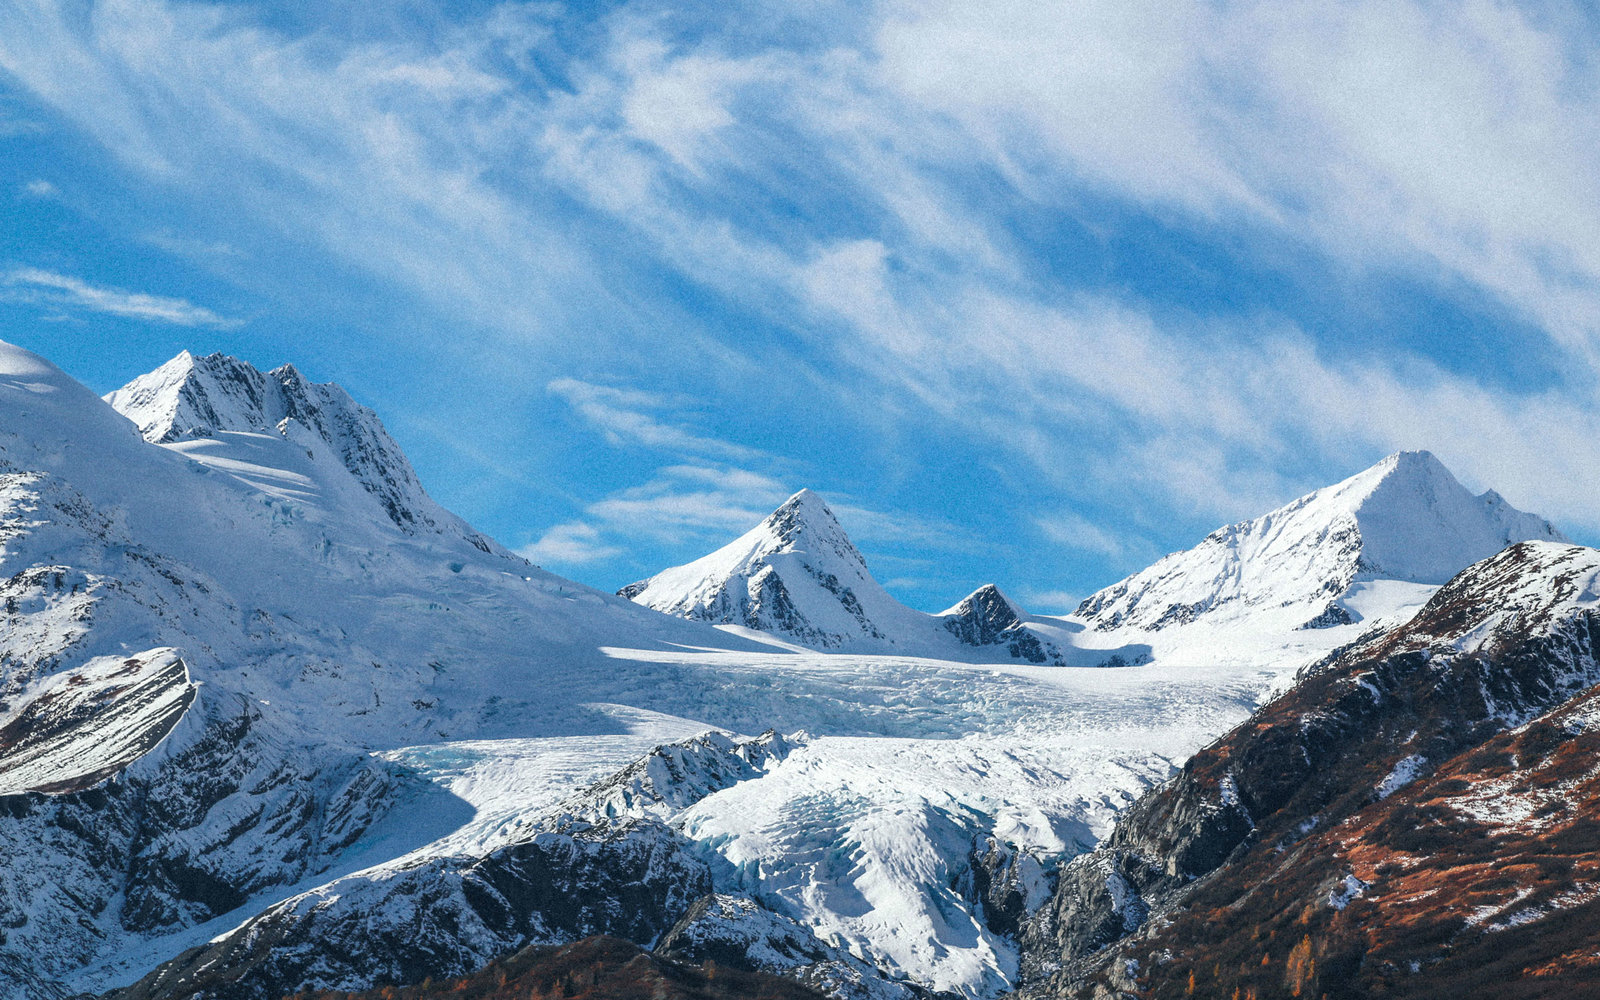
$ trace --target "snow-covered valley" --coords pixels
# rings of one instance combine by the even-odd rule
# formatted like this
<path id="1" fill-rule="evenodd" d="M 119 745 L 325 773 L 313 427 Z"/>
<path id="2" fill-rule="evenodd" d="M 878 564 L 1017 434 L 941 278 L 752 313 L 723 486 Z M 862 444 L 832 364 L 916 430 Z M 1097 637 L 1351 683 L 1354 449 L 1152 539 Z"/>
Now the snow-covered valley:
<path id="1" fill-rule="evenodd" d="M 728 548 L 610 596 L 535 568 L 434 503 L 376 417 L 335 386 L 311 385 L 289 366 L 264 375 L 234 359 L 181 357 L 102 401 L 40 358 L 0 346 L 1 725 L 67 704 L 41 741 L 0 746 L 0 841 L 14 861 L 0 881 L 0 990 L 35 999 L 110 990 L 152 975 L 126 996 L 179 996 L 218 962 L 241 969 L 235 995 L 271 997 L 306 986 L 355 989 L 392 976 L 466 972 L 524 943 L 607 931 L 651 946 L 670 934 L 690 954 L 720 934 L 838 996 L 999 995 L 1016 983 L 1019 916 L 1040 906 L 1056 868 L 1104 839 L 1123 808 L 1333 650 L 1410 617 L 1454 571 L 1524 538 L 1560 538 L 1546 522 L 1462 489 L 1431 456 L 1401 456 L 1257 520 L 1230 527 L 1093 597 L 1066 619 L 1029 615 L 992 588 L 937 616 L 903 607 L 881 589 L 822 499 L 805 490 Z"/>

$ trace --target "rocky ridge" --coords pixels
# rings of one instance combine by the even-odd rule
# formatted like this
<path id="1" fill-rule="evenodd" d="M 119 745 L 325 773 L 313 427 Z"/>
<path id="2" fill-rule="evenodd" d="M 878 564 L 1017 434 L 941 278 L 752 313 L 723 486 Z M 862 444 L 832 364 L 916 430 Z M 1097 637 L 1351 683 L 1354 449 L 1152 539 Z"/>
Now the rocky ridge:
<path id="1" fill-rule="evenodd" d="M 1309 670 L 1294 688 L 1185 764 L 1178 777 L 1129 808 L 1103 846 L 1066 866 L 1056 893 L 1025 930 L 1024 981 L 1039 995 L 1173 997 L 1241 990 L 1240 996 L 1443 996 L 1488 968 L 1504 979 L 1574 975 L 1592 982 L 1596 967 L 1570 948 L 1593 946 L 1592 936 L 1574 929 L 1591 907 L 1589 846 L 1600 828 L 1581 808 L 1600 771 L 1600 747 L 1587 738 L 1600 671 L 1600 551 L 1575 546 L 1528 541 L 1460 572 L 1406 625 L 1369 638 Z M 1497 937 L 1502 930 L 1548 921 L 1549 945 L 1534 945 L 1535 931 Z"/>

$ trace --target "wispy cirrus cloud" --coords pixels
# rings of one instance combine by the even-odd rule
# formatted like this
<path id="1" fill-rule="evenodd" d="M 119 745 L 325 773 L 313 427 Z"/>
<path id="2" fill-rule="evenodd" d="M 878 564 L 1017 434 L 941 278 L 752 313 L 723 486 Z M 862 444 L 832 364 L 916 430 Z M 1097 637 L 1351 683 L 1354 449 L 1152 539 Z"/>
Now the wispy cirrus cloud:
<path id="1" fill-rule="evenodd" d="M 793 492 L 786 485 L 766 476 L 737 467 L 685 464 L 660 468 L 648 481 L 616 492 L 585 506 L 582 520 L 556 525 L 520 553 L 536 561 L 546 560 L 556 565 L 584 565 L 617 555 L 629 547 L 638 550 L 646 540 L 665 541 L 695 557 L 723 544 L 757 524 Z"/>
<path id="2" fill-rule="evenodd" d="M 652 1 L 610 10 L 509 5 L 375 38 L 295 37 L 218 5 L 108 2 L 81 12 L 45 2 L 21 9 L 0 41 L 0 66 L 20 90 L 102 145 L 123 169 L 180 197 L 322 253 L 432 308 L 458 336 L 491 342 L 494 357 L 539 359 L 531 394 L 546 386 L 616 449 L 637 483 L 552 518 L 551 545 L 596 564 L 619 557 L 621 518 L 661 516 L 693 532 L 769 509 L 767 493 L 712 488 L 661 468 L 744 469 L 775 482 L 792 477 L 749 446 L 720 439 L 675 399 L 610 384 L 604 372 L 670 372 L 689 392 L 764 425 L 748 441 L 797 440 L 856 469 L 944 462 L 948 451 L 1001 472 L 1013 530 L 1036 531 L 1038 511 L 1077 508 L 1058 549 L 1112 564 L 1128 511 L 1145 525 L 1252 514 L 1400 447 L 1430 447 L 1472 483 L 1599 533 L 1591 486 L 1600 468 L 1600 213 L 1600 135 L 1573 125 L 1600 117 L 1595 27 L 1579 5 L 1355 0 L 1335 7 L 1255 2 L 1203 5 L 1093 0 L 1068 5 L 887 2 L 765 11 L 734 5 L 710 14 Z M 765 403 L 790 382 L 807 382 L 829 420 Z M 1463 313 L 1492 330 L 1486 348 L 1463 347 L 1450 319 Z M 1429 299 L 1413 330 L 1381 314 L 1407 295 Z M 1226 282 L 1241 271 L 1292 291 L 1279 297 Z M 861 427 L 849 444 L 809 438 Z M 1338 300 L 1318 313 L 1294 297 Z M 865 438 L 893 443 L 861 458 Z M 1533 374 L 1508 376 L 1510 357 Z"/>
<path id="3" fill-rule="evenodd" d="M 0 274 L 0 287 L 10 300 L 46 305 L 54 309 L 84 310 L 126 318 L 189 327 L 235 328 L 242 325 L 242 321 L 225 317 L 181 298 L 166 297 L 94 285 L 74 277 L 36 268 L 18 267 Z"/>
<path id="4" fill-rule="evenodd" d="M 535 542 L 519 550 L 520 555 L 540 565 L 547 563 L 563 566 L 584 566 L 615 557 L 623 551 L 619 546 L 604 541 L 600 529 L 586 522 L 567 522 L 551 527 Z"/>
<path id="5" fill-rule="evenodd" d="M 564 400 L 611 444 L 661 449 L 677 453 L 744 460 L 761 456 L 761 451 L 696 433 L 684 425 L 663 417 L 664 413 L 676 409 L 681 402 L 663 394 L 588 382 L 564 376 L 547 384 L 548 391 Z"/>

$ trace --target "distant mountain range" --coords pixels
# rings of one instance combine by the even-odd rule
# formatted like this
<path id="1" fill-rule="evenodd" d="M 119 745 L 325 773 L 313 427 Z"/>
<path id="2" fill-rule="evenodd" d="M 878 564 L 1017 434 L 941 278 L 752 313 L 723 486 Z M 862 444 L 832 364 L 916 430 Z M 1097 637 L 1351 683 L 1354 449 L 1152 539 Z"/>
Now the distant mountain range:
<path id="1" fill-rule="evenodd" d="M 0 344 L 0 846 L 0 995 L 35 1000 L 104 995 L 129 1000 L 264 1000 L 410 984 L 416 998 L 519 984 L 594 990 L 603 982 L 719 995 L 717 969 L 745 969 L 749 988 L 867 1000 L 1001 997 L 1438 996 L 1514 979 L 1539 996 L 1597 989 L 1594 692 L 1600 673 L 1600 555 L 1491 493 L 1473 496 L 1427 452 L 1404 453 L 1256 519 L 1230 526 L 1091 596 L 1068 617 L 1030 615 L 990 584 L 936 616 L 901 606 L 878 584 L 823 498 L 805 489 L 724 549 L 608 595 L 533 567 L 432 501 L 380 419 L 339 388 L 223 356 L 181 356 L 101 400 L 37 355 Z"/>
<path id="2" fill-rule="evenodd" d="M 984 586 L 941 615 L 928 615 L 903 606 L 882 588 L 824 500 L 811 490 L 801 490 L 746 534 L 711 554 L 623 588 L 619 595 L 667 614 L 760 632 L 813 649 L 906 654 L 966 658 L 971 647 L 1036 663 L 1063 663 L 1055 644 L 1030 629 L 1024 613 L 992 585 Z"/>
<path id="3" fill-rule="evenodd" d="M 804 489 L 749 532 L 714 553 L 623 588 L 618 594 L 663 613 L 755 631 L 812 649 L 896 653 L 966 659 L 974 653 L 1058 665 L 1140 661 L 1153 656 L 1152 634 L 1171 651 L 1210 642 L 1219 627 L 1235 642 L 1243 633 L 1279 649 L 1285 633 L 1391 620 L 1463 567 L 1522 540 L 1567 541 L 1547 520 L 1514 509 L 1493 491 L 1472 495 L 1428 451 L 1393 454 L 1368 470 L 1257 518 L 1220 528 L 1192 549 L 1173 554 L 1084 600 L 1074 614 L 1061 618 L 1028 615 L 991 583 L 937 616 L 908 609 L 883 590 L 823 499 Z"/>

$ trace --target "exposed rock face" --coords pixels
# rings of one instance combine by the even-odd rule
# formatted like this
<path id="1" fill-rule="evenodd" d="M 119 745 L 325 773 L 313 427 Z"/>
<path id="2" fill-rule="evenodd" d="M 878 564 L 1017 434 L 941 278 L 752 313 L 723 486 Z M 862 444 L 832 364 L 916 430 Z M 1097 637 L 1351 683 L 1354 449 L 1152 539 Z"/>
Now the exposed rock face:
<path id="1" fill-rule="evenodd" d="M 970 893 L 982 903 L 985 925 L 994 933 L 1015 940 L 1021 938 L 1028 917 L 1039 909 L 1051 896 L 1055 880 L 1038 857 L 1028 852 L 1017 850 L 988 835 L 980 839 L 970 854 Z"/>
<path id="2" fill-rule="evenodd" d="M 1178 777 L 1132 806 L 1102 848 L 1067 865 L 1055 896 L 1025 931 L 1024 976 L 1034 990 L 1061 996 L 1189 996 L 1191 972 L 1217 996 L 1239 988 L 1267 995 L 1348 996 L 1429 994 L 1451 979 L 1413 974 L 1423 968 L 1464 970 L 1500 960 L 1486 912 L 1567 928 L 1566 910 L 1592 901 L 1570 896 L 1577 884 L 1563 860 L 1516 878 L 1494 871 L 1511 829 L 1522 853 L 1568 858 L 1600 830 L 1600 820 L 1561 808 L 1558 823 L 1509 822 L 1552 801 L 1553 790 L 1576 777 L 1585 796 L 1599 760 L 1600 743 L 1560 748 L 1557 733 L 1587 737 L 1600 667 L 1600 551 L 1548 543 L 1523 543 L 1470 568 L 1445 585 L 1411 623 L 1352 647 L 1307 674 L 1295 688 L 1186 764 Z M 1504 959 L 1521 971 L 1574 966 L 1557 948 L 1531 948 Z M 1533 761 L 1512 751 L 1517 745 L 1538 750 Z"/>
<path id="3" fill-rule="evenodd" d="M 893 982 L 881 972 L 843 950 L 826 945 L 794 920 L 766 909 L 753 899 L 716 893 L 698 900 L 656 946 L 655 953 L 668 959 L 697 964 L 711 962 L 720 967 L 777 973 L 789 977 L 822 994 L 842 1000 L 912 1000 L 930 996 L 929 992 L 909 984 Z"/>
<path id="4" fill-rule="evenodd" d="M 472 974 L 442 981 L 363 991 L 352 995 L 342 991 L 319 991 L 298 995 L 293 1000 L 436 1000 L 518 1000 L 559 995 L 574 1000 L 751 1000 L 820 1000 L 821 996 L 796 981 L 722 964 L 688 965 L 645 952 L 637 945 L 616 938 L 595 937 L 564 945 L 530 945 Z"/>
<path id="5" fill-rule="evenodd" d="M 1019 611 L 994 584 L 987 584 L 975 591 L 945 614 L 945 628 L 968 645 L 993 645 L 1004 641 L 1007 632 L 1022 623 L 1022 617 Z"/>
<path id="6" fill-rule="evenodd" d="M 276 906 L 212 943 L 180 955 L 131 986 L 108 994 L 108 1000 L 178 1000 L 223 995 L 242 1000 L 272 1000 L 305 989 L 357 989 L 375 982 L 419 982 L 428 977 L 462 976 L 529 942 L 555 942 L 606 934 L 647 945 L 669 929 L 693 901 L 711 892 L 711 879 L 705 864 L 685 852 L 683 842 L 655 820 L 640 821 L 548 832 L 479 859 L 430 859 L 381 881 L 346 880 Z"/>
<path id="7" fill-rule="evenodd" d="M 1060 666 L 1065 662 L 1057 648 L 1027 629 L 1023 613 L 994 584 L 988 584 L 975 591 L 961 602 L 941 615 L 944 628 L 964 644 L 977 647 L 1004 646 L 1012 657 L 1035 663 L 1052 663 Z"/>

